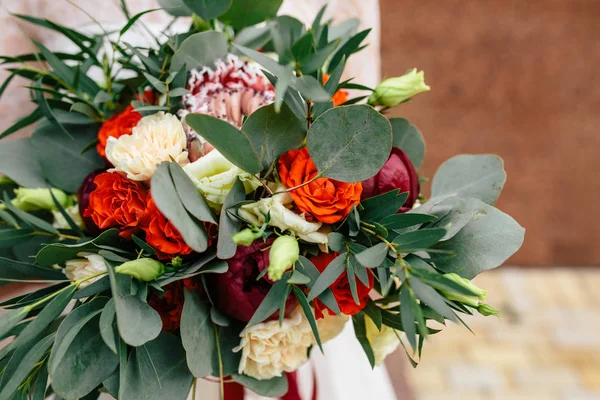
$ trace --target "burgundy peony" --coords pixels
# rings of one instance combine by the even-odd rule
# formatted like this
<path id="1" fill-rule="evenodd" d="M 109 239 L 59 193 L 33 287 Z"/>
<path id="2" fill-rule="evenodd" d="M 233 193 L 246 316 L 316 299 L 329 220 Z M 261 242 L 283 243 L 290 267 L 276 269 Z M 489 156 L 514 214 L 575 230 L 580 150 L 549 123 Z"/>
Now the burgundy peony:
<path id="1" fill-rule="evenodd" d="M 407 212 L 411 209 L 418 198 L 420 191 L 419 179 L 415 169 L 412 163 L 406 154 L 400 149 L 393 147 L 390 156 L 380 171 L 374 176 L 362 182 L 363 191 L 361 197 L 362 200 L 388 192 L 395 189 L 400 189 L 400 192 L 410 192 L 405 205 L 398 211 L 401 213 Z"/>
<path id="2" fill-rule="evenodd" d="M 98 169 L 89 174 L 84 180 L 82 184 L 77 193 L 78 197 L 78 203 L 80 215 L 81 215 L 84 222 L 86 228 L 90 233 L 94 234 L 98 234 L 100 231 L 93 221 L 90 217 L 85 217 L 84 213 L 87 208 L 89 204 L 90 198 L 90 194 L 96 189 L 96 185 L 94 182 L 95 177 L 100 174 L 105 172 L 105 169 Z"/>
<path id="3" fill-rule="evenodd" d="M 227 261 L 230 270 L 223 274 L 214 274 L 209 282 L 209 289 L 211 293 L 211 297 L 219 310 L 241 321 L 248 322 L 269 291 L 273 283 L 266 275 L 258 281 L 257 278 L 262 271 L 269 266 L 269 252 L 268 247 L 273 243 L 274 239 L 270 238 L 265 242 L 259 239 L 250 246 L 238 246 L 235 256 Z M 286 306 L 286 312 L 292 312 L 297 305 L 297 300 L 293 297 L 289 297 Z"/>

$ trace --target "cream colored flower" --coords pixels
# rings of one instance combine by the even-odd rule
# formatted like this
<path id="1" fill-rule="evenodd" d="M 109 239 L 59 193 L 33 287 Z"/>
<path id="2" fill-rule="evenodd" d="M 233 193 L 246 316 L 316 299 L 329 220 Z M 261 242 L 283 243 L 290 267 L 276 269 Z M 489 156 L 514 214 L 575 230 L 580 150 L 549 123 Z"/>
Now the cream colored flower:
<path id="1" fill-rule="evenodd" d="M 323 317 L 317 320 L 317 327 L 322 344 L 336 337 L 341 333 L 349 319 L 349 316 L 344 314 L 336 315 L 331 316 L 328 312 L 324 312 Z"/>
<path id="2" fill-rule="evenodd" d="M 174 160 L 182 166 L 186 165 L 188 160 L 187 145 L 187 139 L 181 122 L 176 116 L 160 112 L 141 119 L 137 126 L 133 128 L 131 135 L 124 135 L 118 138 L 108 137 L 106 152 L 107 159 L 115 166 L 112 170 L 126 174 L 129 179 L 140 181 L 150 180 L 160 162 Z"/>
<path id="3" fill-rule="evenodd" d="M 253 178 L 251 174 L 246 172 L 233 164 L 220 153 L 216 150 L 212 150 L 208 154 L 189 164 L 184 167 L 185 171 L 206 199 L 213 209 L 219 211 L 226 197 L 238 177 L 243 182 L 246 193 L 250 193 L 256 189 L 260 183 Z"/>
<path id="4" fill-rule="evenodd" d="M 241 206 L 238 210 L 238 215 L 245 220 L 255 225 L 260 226 L 266 221 L 266 216 L 270 211 L 270 221 L 269 225 L 276 227 L 284 231 L 288 230 L 301 239 L 307 242 L 320 244 L 326 249 L 328 241 L 328 228 L 319 222 L 310 222 L 305 219 L 303 215 L 297 214 L 288 208 L 292 206 L 293 200 L 290 194 L 286 192 L 275 195 L 271 197 L 262 199 L 257 202 Z M 276 191 L 286 190 L 284 186 L 276 189 Z"/>
<path id="5" fill-rule="evenodd" d="M 81 252 L 76 255 L 83 258 L 67 261 L 63 272 L 69 280 L 76 281 L 86 278 L 108 272 L 105 263 L 104 258 L 97 254 L 84 252 Z M 102 277 L 103 276 L 97 276 L 97 277 L 89 279 L 81 283 L 80 288 L 88 286 Z"/>
<path id="6" fill-rule="evenodd" d="M 65 208 L 66 212 L 76 225 L 81 228 L 84 228 L 84 223 L 79 211 L 79 207 L 78 203 L 73 205 Z M 53 217 L 53 222 L 52 226 L 58 229 L 71 229 L 71 228 L 66 219 L 60 211 L 52 211 Z"/>
<path id="7" fill-rule="evenodd" d="M 243 351 L 239 367 L 239 372 L 259 380 L 266 380 L 278 376 L 282 376 L 283 372 L 292 372 L 308 361 L 308 349 L 314 342 L 314 336 L 301 308 L 299 306 L 289 318 L 284 319 L 281 327 L 278 321 L 268 321 L 245 328 L 240 335 L 242 339 L 240 345 L 234 349 L 234 352 Z"/>
<path id="8" fill-rule="evenodd" d="M 365 316 L 367 338 L 370 343 L 374 353 L 375 359 L 375 364 L 378 365 L 382 363 L 388 355 L 394 352 L 400 344 L 400 339 L 399 339 L 401 332 L 393 329 L 383 324 L 380 331 L 368 316 Z"/>

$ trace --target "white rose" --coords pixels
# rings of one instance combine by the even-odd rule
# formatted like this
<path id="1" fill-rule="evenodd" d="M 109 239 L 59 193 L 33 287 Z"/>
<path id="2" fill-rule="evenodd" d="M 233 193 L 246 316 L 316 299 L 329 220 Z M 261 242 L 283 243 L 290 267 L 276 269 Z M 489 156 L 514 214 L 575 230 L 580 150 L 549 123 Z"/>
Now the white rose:
<path id="1" fill-rule="evenodd" d="M 185 171 L 212 207 L 218 211 L 237 178 L 240 178 L 244 185 L 247 194 L 255 190 L 259 184 L 250 173 L 246 172 L 233 164 L 229 161 L 220 153 L 216 150 L 212 150 L 208 154 L 189 164 L 184 167 Z"/>
<path id="2" fill-rule="evenodd" d="M 240 335 L 242 339 L 240 345 L 234 349 L 234 352 L 243 351 L 239 367 L 239 372 L 259 380 L 266 380 L 278 376 L 282 376 L 283 372 L 292 372 L 308 361 L 308 349 L 314 342 L 314 336 L 301 308 L 297 308 L 289 318 L 284 319 L 281 327 L 278 321 L 268 321 L 245 328 Z"/>
<path id="3" fill-rule="evenodd" d="M 76 255 L 84 258 L 76 259 L 67 261 L 63 272 L 69 280 L 76 281 L 98 275 L 107 272 L 107 268 L 105 264 L 104 258 L 97 254 L 84 252 L 81 252 Z M 89 279 L 81 283 L 80 288 L 86 287 L 101 278 L 103 276 L 97 276 L 97 277 Z"/>
<path id="4" fill-rule="evenodd" d="M 344 314 L 336 315 L 331 316 L 328 312 L 324 312 L 323 317 L 317 320 L 317 326 L 319 333 L 320 338 L 322 344 L 336 337 L 341 333 L 350 317 Z"/>
<path id="5" fill-rule="evenodd" d="M 400 336 L 401 332 L 393 329 L 383 324 L 380 331 L 368 316 L 365 316 L 366 328 L 366 336 L 372 347 L 375 359 L 375 364 L 378 365 L 382 363 L 388 355 L 394 352 L 400 344 Z"/>
<path id="6" fill-rule="evenodd" d="M 269 225 L 276 227 L 284 231 L 287 230 L 306 242 L 320 244 L 325 250 L 328 242 L 328 228 L 319 222 L 310 222 L 305 219 L 303 215 L 297 214 L 287 207 L 291 207 L 293 200 L 290 194 L 286 192 L 275 195 L 271 197 L 262 199 L 257 202 L 241 206 L 238 210 L 238 215 L 245 220 L 255 225 L 260 226 L 266 221 L 266 216 L 270 211 L 270 221 Z M 285 187 L 280 187 L 275 190 L 278 191 L 285 190 Z"/>
<path id="7" fill-rule="evenodd" d="M 112 170 L 126 174 L 129 179 L 140 181 L 150 180 L 160 162 L 174 160 L 182 166 L 186 164 L 188 159 L 187 146 L 187 139 L 181 122 L 176 116 L 161 112 L 142 118 L 133 130 L 131 135 L 124 135 L 118 138 L 108 137 L 106 152 L 107 159 L 115 166 Z"/>
<path id="8" fill-rule="evenodd" d="M 84 228 L 84 223 L 79 211 L 79 207 L 78 203 L 73 205 L 65 208 L 67 214 L 79 228 Z M 71 228 L 66 219 L 59 210 L 52 211 L 53 217 L 53 222 L 52 226 L 58 229 L 71 229 Z"/>

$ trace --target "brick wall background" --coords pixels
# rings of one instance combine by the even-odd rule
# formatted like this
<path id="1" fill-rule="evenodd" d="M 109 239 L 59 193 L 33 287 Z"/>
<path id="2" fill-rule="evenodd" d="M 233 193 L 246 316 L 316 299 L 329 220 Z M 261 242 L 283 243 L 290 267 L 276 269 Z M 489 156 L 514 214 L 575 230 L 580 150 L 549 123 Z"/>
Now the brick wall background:
<path id="1" fill-rule="evenodd" d="M 413 66 L 423 70 L 432 91 L 395 110 L 394 115 L 405 117 L 420 128 L 427 140 L 427 157 L 421 175 L 432 177 L 438 165 L 453 154 L 492 152 L 504 157 L 509 179 L 498 206 L 516 218 L 527 230 L 524 247 L 509 263 L 520 265 L 600 265 L 600 228 L 595 216 L 600 197 L 600 185 L 597 174 L 600 169 L 600 93 L 598 69 L 600 62 L 600 0 L 380 0 L 382 24 L 382 64 L 384 77 L 400 75 Z"/>

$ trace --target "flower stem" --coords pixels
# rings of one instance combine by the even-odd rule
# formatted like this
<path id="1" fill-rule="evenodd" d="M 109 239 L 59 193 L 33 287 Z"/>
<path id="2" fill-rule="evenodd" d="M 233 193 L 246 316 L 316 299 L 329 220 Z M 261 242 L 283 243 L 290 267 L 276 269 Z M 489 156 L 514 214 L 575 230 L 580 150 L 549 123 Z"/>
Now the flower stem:
<path id="1" fill-rule="evenodd" d="M 218 331 L 217 327 L 213 324 L 217 346 L 217 351 L 219 366 L 220 389 L 220 400 L 224 400 L 225 393 L 224 386 L 224 377 L 223 364 L 221 351 L 219 339 Z"/>

